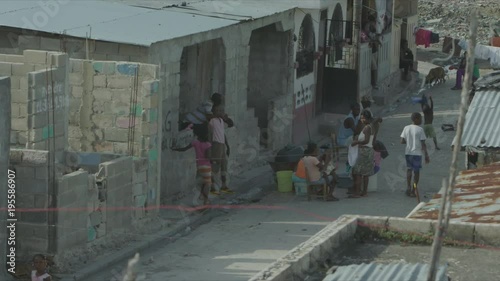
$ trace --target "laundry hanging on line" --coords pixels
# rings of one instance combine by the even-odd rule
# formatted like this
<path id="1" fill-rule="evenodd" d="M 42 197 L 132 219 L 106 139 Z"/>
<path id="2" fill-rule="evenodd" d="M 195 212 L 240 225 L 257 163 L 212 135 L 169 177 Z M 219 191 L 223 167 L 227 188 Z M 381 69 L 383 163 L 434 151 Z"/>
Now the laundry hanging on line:
<path id="1" fill-rule="evenodd" d="M 429 30 L 423 29 L 417 29 L 415 33 L 415 41 L 417 46 L 420 45 L 424 45 L 426 49 L 427 48 L 431 45 L 429 44 L 439 43 L 439 34 L 433 32 Z"/>
<path id="2" fill-rule="evenodd" d="M 458 39 L 454 39 L 450 37 L 445 37 L 443 43 L 442 52 L 448 54 L 449 54 L 453 47 L 453 41 L 455 44 L 455 49 L 453 55 L 453 56 L 458 57 L 461 55 L 462 49 L 459 45 L 460 40 Z"/>
<path id="3" fill-rule="evenodd" d="M 500 68 L 500 48 L 498 47 L 489 46 L 481 45 L 477 44 L 475 48 L 475 52 L 474 54 L 477 59 L 489 60 L 490 64 L 493 68 Z M 462 49 L 467 50 L 468 44 L 467 40 L 461 39 L 459 43 L 459 45 Z"/>

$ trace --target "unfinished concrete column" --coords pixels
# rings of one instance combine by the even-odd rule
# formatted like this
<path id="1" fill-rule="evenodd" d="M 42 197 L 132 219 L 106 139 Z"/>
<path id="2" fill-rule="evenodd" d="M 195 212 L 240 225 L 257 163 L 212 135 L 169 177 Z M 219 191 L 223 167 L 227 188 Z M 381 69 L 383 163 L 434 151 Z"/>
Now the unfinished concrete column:
<path id="1" fill-rule="evenodd" d="M 1 257 L 0 259 L 3 265 L 0 270 L 0 280 L 13 280 L 12 276 L 5 270 L 7 270 L 6 266 L 7 262 L 6 258 L 8 253 L 7 238 L 6 236 L 7 232 L 7 213 L 5 209 L 7 206 L 7 198 L 9 157 L 11 125 L 11 86 L 9 77 L 0 77 L 0 129 L 3 133 L 0 136 L 0 199 L 0 209 L 3 209 L 0 213 L 0 219 L 2 226 L 2 231 L 0 231 L 0 253 Z"/>

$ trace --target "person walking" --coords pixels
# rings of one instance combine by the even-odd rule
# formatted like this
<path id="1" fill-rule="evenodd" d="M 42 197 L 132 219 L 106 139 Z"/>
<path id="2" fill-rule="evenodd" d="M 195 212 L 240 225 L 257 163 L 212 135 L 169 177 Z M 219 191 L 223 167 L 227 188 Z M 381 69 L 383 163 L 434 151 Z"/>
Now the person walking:
<path id="1" fill-rule="evenodd" d="M 430 106 L 426 101 L 424 98 L 421 105 L 424 116 L 424 124 L 423 128 L 426 136 L 428 138 L 432 138 L 435 145 L 436 150 L 440 150 L 440 149 L 437 144 L 437 140 L 435 131 L 432 122 L 433 124 L 433 101 L 432 96 L 429 96 Z"/>
<path id="2" fill-rule="evenodd" d="M 422 117 L 420 113 L 416 112 L 411 115 L 412 123 L 413 124 L 405 126 L 401 134 L 401 144 L 406 144 L 405 155 L 407 170 L 407 186 L 406 195 L 412 197 L 416 197 L 415 191 L 411 188 L 412 176 L 414 184 L 418 186 L 420 175 L 420 170 L 422 167 L 422 156 L 425 155 L 425 162 L 427 165 L 430 161 L 425 142 L 426 138 L 424 130 L 420 126 L 422 123 Z"/>

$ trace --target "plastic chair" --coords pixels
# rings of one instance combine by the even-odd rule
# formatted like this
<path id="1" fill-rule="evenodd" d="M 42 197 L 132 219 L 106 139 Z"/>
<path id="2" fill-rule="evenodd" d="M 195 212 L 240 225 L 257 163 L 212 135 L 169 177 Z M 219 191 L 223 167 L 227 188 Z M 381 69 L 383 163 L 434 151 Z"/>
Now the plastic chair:
<path id="1" fill-rule="evenodd" d="M 326 202 L 327 201 L 328 193 L 328 188 L 326 182 L 323 184 L 313 184 L 310 179 L 309 171 L 308 170 L 307 165 L 304 164 L 305 169 L 306 173 L 307 192 L 308 196 L 308 201 L 311 201 L 311 198 L 314 192 L 316 187 L 318 187 L 322 188 L 323 194 L 323 198 Z"/>

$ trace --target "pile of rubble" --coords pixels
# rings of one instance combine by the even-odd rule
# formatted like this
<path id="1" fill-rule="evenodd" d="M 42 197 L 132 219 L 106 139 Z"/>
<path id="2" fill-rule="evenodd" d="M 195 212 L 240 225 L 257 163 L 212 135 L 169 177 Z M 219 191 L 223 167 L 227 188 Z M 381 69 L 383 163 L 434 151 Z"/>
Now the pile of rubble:
<path id="1" fill-rule="evenodd" d="M 419 23 L 423 27 L 439 34 L 441 38 L 448 36 L 459 39 L 468 38 L 470 17 L 472 9 L 477 8 L 479 12 L 478 25 L 478 30 L 477 39 L 479 44 L 489 45 L 491 34 L 491 27 L 500 24 L 500 6 L 498 0 L 478 0 L 474 1 L 464 0 L 420 0 L 418 5 Z"/>

